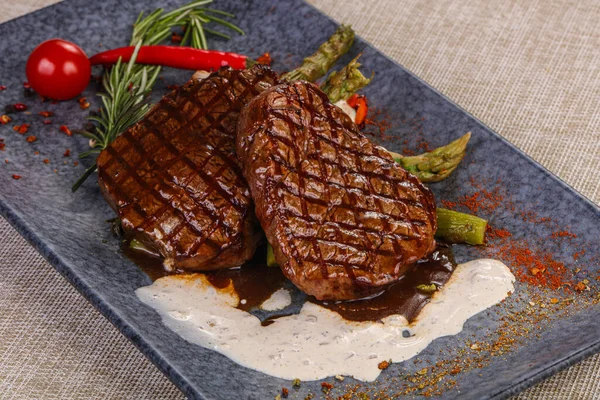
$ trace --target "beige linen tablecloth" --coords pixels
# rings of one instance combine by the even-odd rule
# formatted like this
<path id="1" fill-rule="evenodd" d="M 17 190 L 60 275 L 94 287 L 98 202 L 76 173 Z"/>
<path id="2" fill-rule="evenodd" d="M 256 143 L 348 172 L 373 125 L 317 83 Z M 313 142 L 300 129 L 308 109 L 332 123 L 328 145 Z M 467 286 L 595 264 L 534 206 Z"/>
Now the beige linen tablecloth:
<path id="1" fill-rule="evenodd" d="M 600 26 L 600 2 L 593 0 L 452 1 L 386 0 L 310 0 L 313 4 L 338 21 L 351 24 L 360 35 L 479 118 L 593 201 L 600 202 Z M 68 399 L 95 398 L 182 398 L 182 394 L 0 217 L 0 398 L 14 399 L 37 398 Z M 600 399 L 600 356 L 596 355 L 522 393 L 518 399 Z M 56 2 L 51 0 L 0 0 L 1 22 Z"/>

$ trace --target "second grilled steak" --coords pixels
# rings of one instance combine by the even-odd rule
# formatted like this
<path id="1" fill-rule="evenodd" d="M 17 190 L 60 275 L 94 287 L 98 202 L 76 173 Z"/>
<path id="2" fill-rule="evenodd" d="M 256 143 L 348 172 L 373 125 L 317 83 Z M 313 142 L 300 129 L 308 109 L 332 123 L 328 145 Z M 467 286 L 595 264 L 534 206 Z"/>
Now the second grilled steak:
<path id="1" fill-rule="evenodd" d="M 343 111 L 329 102 L 325 94 L 313 85 L 303 81 L 275 86 L 253 99 L 242 112 L 238 126 L 237 153 L 254 199 L 256 214 L 274 250 L 275 256 L 285 275 L 303 291 L 322 300 L 340 300 L 360 298 L 379 292 L 388 285 L 400 279 L 410 266 L 433 250 L 435 243 L 433 236 L 436 229 L 435 205 L 432 193 L 415 178 L 395 163 L 388 152 L 371 143 Z"/>
<path id="2" fill-rule="evenodd" d="M 251 69 L 241 71 L 224 68 L 202 80 L 193 80 L 167 95 L 139 122 L 124 132 L 99 155 L 97 162 L 100 187 L 106 199 L 119 216 L 126 233 L 159 252 L 165 259 L 165 267 L 201 270 L 238 266 L 252 257 L 261 236 L 253 212 L 249 190 L 241 174 L 235 154 L 235 130 L 241 108 L 259 93 L 277 83 L 277 75 L 267 67 L 257 66 Z"/>

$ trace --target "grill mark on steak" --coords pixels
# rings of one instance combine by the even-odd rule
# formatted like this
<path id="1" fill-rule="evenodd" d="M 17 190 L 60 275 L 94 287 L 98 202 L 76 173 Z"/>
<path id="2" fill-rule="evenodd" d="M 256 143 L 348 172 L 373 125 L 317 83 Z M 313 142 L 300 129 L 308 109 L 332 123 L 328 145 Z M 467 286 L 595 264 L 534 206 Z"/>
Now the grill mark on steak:
<path id="1" fill-rule="evenodd" d="M 201 81 L 191 81 L 164 97 L 142 120 L 119 136 L 98 158 L 99 182 L 106 199 L 118 213 L 128 234 L 159 250 L 169 263 L 181 268 L 202 269 L 222 268 L 240 265 L 251 257 L 259 241 L 259 232 L 253 227 L 255 218 L 251 208 L 252 202 L 235 155 L 234 139 L 238 113 L 251 98 L 277 82 L 276 74 L 262 65 L 240 71 L 222 69 Z"/>
<path id="2" fill-rule="evenodd" d="M 157 216 L 163 214 L 169 206 L 173 207 L 179 215 L 184 217 L 180 224 L 166 235 L 166 240 L 171 241 L 176 237 L 185 226 L 192 226 L 198 237 L 190 249 L 181 249 L 178 241 L 176 244 L 177 249 L 182 251 L 186 255 L 192 254 L 198 247 L 204 243 L 209 244 L 215 251 L 219 252 L 221 248 L 209 238 L 211 234 L 222 225 L 228 234 L 236 240 L 240 232 L 236 232 L 228 224 L 224 224 L 222 220 L 209 209 L 200 202 L 196 203 L 193 211 L 197 211 L 201 207 L 203 212 L 207 213 L 214 222 L 206 234 L 199 230 L 192 224 L 193 220 L 185 213 L 180 209 L 173 205 L 172 201 L 175 194 L 167 198 L 160 196 L 164 201 L 162 208 L 157 210 L 152 216 L 144 221 L 138 228 L 144 230 L 148 228 L 150 224 L 157 220 Z M 142 156 L 148 159 L 149 164 L 160 174 L 163 180 L 160 184 L 163 188 L 168 188 L 165 182 L 169 182 L 188 192 L 193 199 L 194 197 L 187 187 L 183 182 L 179 183 L 172 177 L 168 176 L 164 173 L 165 167 L 158 166 L 142 148 L 133 139 L 128 132 L 124 132 L 124 137 L 137 152 Z M 182 153 L 181 153 L 188 166 L 194 169 L 199 169 Z M 154 131 L 151 132 L 160 138 L 167 147 L 171 147 L 166 141 L 163 136 Z M 177 149 L 169 149 L 176 153 Z M 188 182 L 192 174 L 188 175 Z M 151 193 L 155 194 L 158 192 L 154 191 Z M 206 197 L 211 192 L 207 192 Z M 177 156 L 174 160 L 178 160 Z M 209 182 L 209 187 L 212 187 Z"/>
<path id="3" fill-rule="evenodd" d="M 284 274 L 302 290 L 320 299 L 339 300 L 363 297 L 378 292 L 399 279 L 412 264 L 434 249 L 435 206 L 431 192 L 414 177 L 399 167 L 387 152 L 370 143 L 344 113 L 329 102 L 325 94 L 313 85 L 303 82 L 275 86 L 253 99 L 243 110 L 238 124 L 237 153 L 256 204 L 256 214 L 265 231 Z"/>

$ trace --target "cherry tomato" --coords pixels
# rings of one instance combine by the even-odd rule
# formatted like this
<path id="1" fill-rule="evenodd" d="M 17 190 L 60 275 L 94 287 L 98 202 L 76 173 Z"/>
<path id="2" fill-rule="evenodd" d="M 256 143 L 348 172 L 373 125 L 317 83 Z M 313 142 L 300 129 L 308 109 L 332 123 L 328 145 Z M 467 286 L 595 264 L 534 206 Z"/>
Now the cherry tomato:
<path id="1" fill-rule="evenodd" d="M 35 48 L 29 57 L 26 67 L 27 79 L 33 89 L 38 93 L 43 96 L 58 100 L 65 100 L 75 97 L 85 89 L 90 81 L 91 67 L 87 56 L 81 48 L 70 42 L 59 39 L 52 39 L 42 43 Z"/>

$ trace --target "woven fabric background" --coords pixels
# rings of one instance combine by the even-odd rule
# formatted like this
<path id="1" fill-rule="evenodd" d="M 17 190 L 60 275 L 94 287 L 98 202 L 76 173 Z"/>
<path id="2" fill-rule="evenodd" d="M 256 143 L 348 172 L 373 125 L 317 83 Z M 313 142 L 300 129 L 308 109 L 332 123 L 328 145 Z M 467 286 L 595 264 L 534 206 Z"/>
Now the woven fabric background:
<path id="1" fill-rule="evenodd" d="M 600 4 L 597 0 L 532 0 L 493 2 L 485 0 L 396 1 L 392 0 L 310 0 L 313 4 L 338 21 L 351 24 L 360 35 L 472 113 L 596 203 L 600 202 Z M 182 394 L 0 217 L 0 399 L 183 398 Z M 519 400 L 573 399 L 588 400 L 600 398 L 600 355 L 596 355 L 518 395 Z M 0 0 L 1 22 L 56 2 L 52 0 Z"/>

